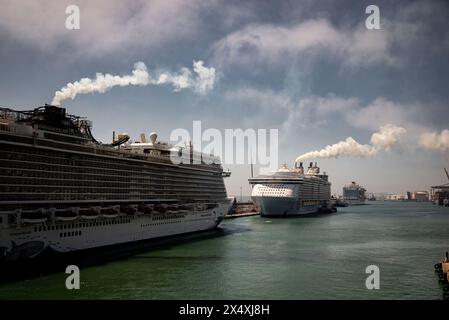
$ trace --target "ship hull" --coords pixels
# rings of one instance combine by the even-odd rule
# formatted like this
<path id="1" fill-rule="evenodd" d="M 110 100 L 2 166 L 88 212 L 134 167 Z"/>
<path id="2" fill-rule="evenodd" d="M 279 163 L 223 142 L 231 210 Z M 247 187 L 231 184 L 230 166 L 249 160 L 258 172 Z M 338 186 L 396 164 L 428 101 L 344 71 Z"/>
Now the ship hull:
<path id="1" fill-rule="evenodd" d="M 277 217 L 300 216 L 310 214 L 318 213 L 323 206 L 317 204 L 313 205 L 303 206 L 299 205 L 300 201 L 294 198 L 288 198 L 259 196 L 253 196 L 252 199 L 261 209 L 261 216 L 266 217 Z"/>
<path id="2" fill-rule="evenodd" d="M 77 252 L 89 249 L 98 248 L 161 238 L 209 230 L 218 226 L 224 218 L 230 203 L 222 203 L 213 209 L 202 211 L 194 211 L 178 217 L 169 215 L 144 215 L 124 216 L 113 219 L 99 219 L 92 221 L 82 220 L 68 224 L 61 224 L 57 226 L 48 225 L 45 229 L 41 226 L 24 225 L 19 229 L 1 229 L 0 234 L 0 262 L 4 263 L 38 257 L 43 251 L 51 251 L 57 253 Z"/>

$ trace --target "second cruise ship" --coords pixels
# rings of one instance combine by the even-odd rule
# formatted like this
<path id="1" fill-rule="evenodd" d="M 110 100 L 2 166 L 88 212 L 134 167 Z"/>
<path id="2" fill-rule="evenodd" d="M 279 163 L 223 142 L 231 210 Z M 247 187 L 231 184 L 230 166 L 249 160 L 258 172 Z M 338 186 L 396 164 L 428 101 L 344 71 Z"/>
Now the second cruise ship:
<path id="1" fill-rule="evenodd" d="M 365 196 L 366 189 L 355 182 L 354 181 L 349 184 L 343 187 L 343 199 L 350 205 L 362 205 L 366 204 L 365 199 L 366 201 L 366 194 Z"/>
<path id="2" fill-rule="evenodd" d="M 302 162 L 298 165 L 296 162 L 294 168 L 289 168 L 285 165 L 273 174 L 269 175 L 262 175 L 255 178 L 250 178 L 248 182 L 254 186 L 251 195 L 253 201 L 260 207 L 262 216 L 294 216 L 315 213 L 322 211 L 331 211 L 330 204 L 331 192 L 330 188 L 331 184 L 326 173 L 320 173 L 320 168 L 311 162 L 308 168 L 304 168 Z"/>

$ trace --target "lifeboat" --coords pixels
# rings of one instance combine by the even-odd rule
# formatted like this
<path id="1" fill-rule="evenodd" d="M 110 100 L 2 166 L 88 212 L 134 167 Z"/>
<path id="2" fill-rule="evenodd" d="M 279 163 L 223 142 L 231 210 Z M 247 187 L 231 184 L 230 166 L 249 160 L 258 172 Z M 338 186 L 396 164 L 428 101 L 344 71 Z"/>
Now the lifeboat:
<path id="1" fill-rule="evenodd" d="M 106 218 L 116 218 L 119 214 L 120 213 L 119 206 L 113 206 L 109 207 L 101 208 L 100 211 L 101 216 L 105 217 Z"/>
<path id="2" fill-rule="evenodd" d="M 54 212 L 55 219 L 58 221 L 64 221 L 64 222 L 77 220 L 79 216 L 78 217 L 79 208 L 68 208 L 66 209 L 55 209 Z"/>
<path id="3" fill-rule="evenodd" d="M 46 222 L 48 218 L 43 208 L 41 208 L 37 210 L 23 211 L 21 213 L 21 222 L 25 223 L 34 224 L 44 223 Z"/>
<path id="4" fill-rule="evenodd" d="M 79 214 L 83 219 L 90 220 L 97 219 L 99 216 L 100 208 L 98 207 L 92 207 L 88 208 L 82 208 L 79 210 Z"/>
<path id="5" fill-rule="evenodd" d="M 189 206 L 186 204 L 181 204 L 180 206 L 179 204 L 179 209 L 182 210 L 189 210 Z"/>
<path id="6" fill-rule="evenodd" d="M 120 212 L 127 215 L 134 215 L 137 211 L 137 205 L 130 205 L 126 206 L 121 206 L 120 208 Z"/>
<path id="7" fill-rule="evenodd" d="M 177 204 L 171 204 L 167 205 L 167 210 L 173 211 L 177 211 L 179 209 L 179 205 Z"/>
<path id="8" fill-rule="evenodd" d="M 144 214 L 151 214 L 153 212 L 154 206 L 151 204 L 145 204 L 147 205 L 142 205 L 138 207 L 138 211 Z"/>
<path id="9" fill-rule="evenodd" d="M 159 212 L 160 213 L 165 213 L 167 210 L 167 206 L 168 208 L 167 204 L 158 204 L 154 205 L 154 210 Z"/>

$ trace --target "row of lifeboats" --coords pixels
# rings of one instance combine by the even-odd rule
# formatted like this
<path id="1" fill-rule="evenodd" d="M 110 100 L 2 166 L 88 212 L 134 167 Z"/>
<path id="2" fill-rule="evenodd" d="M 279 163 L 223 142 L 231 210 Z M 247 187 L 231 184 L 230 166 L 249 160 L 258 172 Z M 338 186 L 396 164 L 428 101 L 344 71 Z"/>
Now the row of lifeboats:
<path id="1" fill-rule="evenodd" d="M 117 205 L 105 207 L 97 206 L 84 208 L 78 207 L 72 207 L 61 209 L 54 208 L 46 209 L 42 208 L 35 210 L 24 210 L 18 209 L 14 212 L 19 219 L 21 223 L 38 224 L 47 222 L 49 220 L 53 221 L 70 222 L 78 219 L 93 220 L 101 217 L 109 219 L 118 217 L 119 216 L 140 215 L 161 214 L 188 213 L 190 211 L 202 211 L 212 208 L 211 204 L 201 204 L 190 203 L 186 204 L 144 204 L 122 205 Z M 214 208 L 218 204 L 213 204 Z"/>

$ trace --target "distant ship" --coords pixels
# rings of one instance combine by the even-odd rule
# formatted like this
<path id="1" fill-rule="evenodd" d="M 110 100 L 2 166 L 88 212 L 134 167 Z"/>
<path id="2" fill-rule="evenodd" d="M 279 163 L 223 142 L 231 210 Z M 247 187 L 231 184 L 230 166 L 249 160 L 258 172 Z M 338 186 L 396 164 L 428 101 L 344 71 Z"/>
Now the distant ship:
<path id="1" fill-rule="evenodd" d="M 261 175 L 255 178 L 250 178 L 249 182 L 253 187 L 251 196 L 253 201 L 260 207 L 262 216 L 272 216 L 276 217 L 283 216 L 295 216 L 321 212 L 330 212 L 336 210 L 331 208 L 331 195 L 330 188 L 331 184 L 328 180 L 326 173 L 320 173 L 320 168 L 311 162 L 309 166 L 305 171 L 302 161 L 299 166 L 295 162 L 295 168 L 289 168 L 285 165 L 273 174 L 269 175 Z"/>
<path id="2" fill-rule="evenodd" d="M 352 183 L 343 187 L 343 197 L 344 201 L 348 203 L 350 205 L 364 205 L 365 203 L 366 197 L 365 195 L 366 189 L 355 182 L 353 181 Z"/>
<path id="3" fill-rule="evenodd" d="M 91 121 L 67 114 L 64 108 L 46 105 L 29 111 L 18 111 L 0 107 L 0 174 L 2 178 L 0 186 L 0 261 L 11 261 L 36 257 L 44 251 L 64 253 L 212 229 L 222 221 L 230 205 L 223 178 L 229 176 L 230 172 L 223 172 L 219 158 L 194 151 L 192 146 L 180 147 L 157 141 L 157 135 L 153 132 L 148 143 L 143 134 L 140 142 L 130 143 L 128 135 L 122 134 L 111 144 L 101 144 L 94 139 L 91 133 Z M 174 152 L 182 157 L 182 163 L 173 164 L 170 155 Z M 191 163 L 192 159 L 199 160 Z"/>

